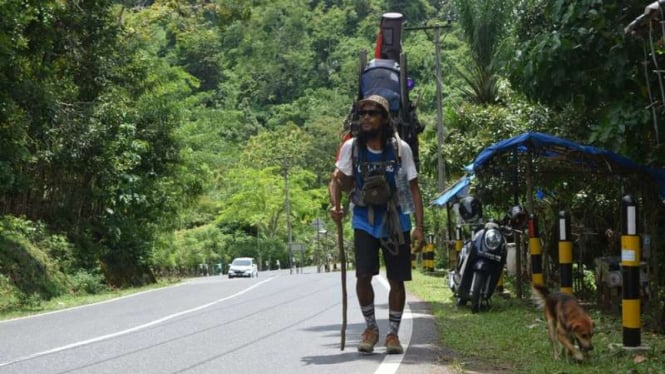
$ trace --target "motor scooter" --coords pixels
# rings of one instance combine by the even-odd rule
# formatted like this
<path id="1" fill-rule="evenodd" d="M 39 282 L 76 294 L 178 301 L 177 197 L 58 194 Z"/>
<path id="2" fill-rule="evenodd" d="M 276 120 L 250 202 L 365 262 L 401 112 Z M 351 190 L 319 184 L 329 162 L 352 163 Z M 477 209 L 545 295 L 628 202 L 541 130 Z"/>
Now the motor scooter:
<path id="1" fill-rule="evenodd" d="M 461 200 L 459 206 L 459 212 L 464 222 L 472 228 L 472 238 L 466 241 L 460 251 L 456 269 L 450 270 L 448 279 L 450 288 L 457 299 L 457 306 L 465 306 L 470 300 L 472 312 L 476 313 L 490 306 L 490 299 L 502 274 L 507 259 L 507 239 L 517 230 L 513 227 L 520 227 L 526 220 L 527 214 L 519 205 L 511 208 L 501 224 L 493 220 L 482 224 L 482 206 L 479 200 L 474 197 L 470 196 Z"/>

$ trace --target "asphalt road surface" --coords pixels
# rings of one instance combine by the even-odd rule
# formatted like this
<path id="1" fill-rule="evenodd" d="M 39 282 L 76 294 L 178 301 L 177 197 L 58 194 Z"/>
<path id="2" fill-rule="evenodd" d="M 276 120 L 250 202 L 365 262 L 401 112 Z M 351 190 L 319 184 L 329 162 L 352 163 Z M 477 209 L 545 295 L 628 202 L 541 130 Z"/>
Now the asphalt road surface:
<path id="1" fill-rule="evenodd" d="M 383 340 L 388 330 L 387 283 L 381 276 L 374 280 L 376 310 L 381 336 L 373 354 L 360 354 L 355 350 L 365 325 L 355 295 L 355 279 L 352 271 L 347 275 L 348 299 L 348 316 L 345 351 L 341 351 L 342 292 L 339 272 L 317 272 L 315 267 L 300 272 L 288 270 L 261 272 L 258 278 L 232 280 L 222 276 L 195 278 L 173 286 L 145 292 L 101 303 L 30 317 L 0 322 L 0 374 L 13 373 L 279 373 L 287 374 L 308 373 L 401 373 L 442 373 L 450 371 L 437 361 L 441 351 L 436 347 L 437 331 L 425 305 L 409 296 L 399 335 L 405 350 L 405 355 L 386 355 Z"/>

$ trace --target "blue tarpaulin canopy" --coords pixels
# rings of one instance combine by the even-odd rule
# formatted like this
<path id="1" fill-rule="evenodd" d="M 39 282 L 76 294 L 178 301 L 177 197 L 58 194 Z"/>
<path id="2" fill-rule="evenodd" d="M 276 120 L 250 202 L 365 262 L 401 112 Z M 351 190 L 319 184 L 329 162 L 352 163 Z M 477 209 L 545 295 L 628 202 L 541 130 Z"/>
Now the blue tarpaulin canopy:
<path id="1" fill-rule="evenodd" d="M 472 179 L 474 179 L 472 175 L 469 176 L 465 175 L 443 192 L 435 199 L 430 203 L 433 205 L 445 206 L 447 203 L 465 196 L 468 194 L 469 187 Z"/>
<path id="2" fill-rule="evenodd" d="M 470 165 L 465 166 L 467 173 L 474 174 L 481 172 L 490 167 L 491 162 L 500 155 L 510 152 L 524 153 L 529 152 L 533 155 L 546 158 L 548 162 L 564 160 L 574 168 L 593 173 L 620 174 L 642 174 L 652 177 L 658 188 L 661 198 L 665 198 L 665 169 L 648 167 L 637 163 L 625 157 L 610 151 L 591 146 L 578 144 L 568 140 L 543 133 L 535 132 L 528 132 L 493 144 L 479 153 Z M 506 165 L 497 165 L 501 167 Z"/>

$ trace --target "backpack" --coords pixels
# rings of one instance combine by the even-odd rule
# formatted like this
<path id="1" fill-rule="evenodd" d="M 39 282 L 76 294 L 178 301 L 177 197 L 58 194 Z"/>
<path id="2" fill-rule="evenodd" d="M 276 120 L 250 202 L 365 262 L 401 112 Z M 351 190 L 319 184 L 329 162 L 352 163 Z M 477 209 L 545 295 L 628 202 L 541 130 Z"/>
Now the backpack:
<path id="1" fill-rule="evenodd" d="M 368 97 L 374 94 L 380 95 L 388 100 L 390 113 L 396 136 L 406 142 L 411 148 L 416 167 L 419 171 L 419 142 L 418 135 L 424 131 L 424 126 L 417 117 L 416 108 L 417 104 L 408 100 L 407 89 L 401 81 L 406 80 L 405 73 L 395 61 L 388 59 L 374 59 L 365 64 L 361 56 L 361 64 L 363 68 L 359 75 L 359 88 L 357 100 Z M 357 136 L 360 124 L 359 110 L 354 103 L 351 107 L 343 125 L 342 143 L 350 138 Z"/>
<path id="2" fill-rule="evenodd" d="M 373 58 L 368 61 L 367 50 L 361 50 L 359 57 L 358 82 L 358 89 L 356 101 L 376 94 L 388 99 L 390 112 L 396 134 L 410 146 L 417 171 L 419 168 L 419 144 L 418 135 L 424 131 L 424 125 L 418 120 L 416 109 L 419 97 L 414 104 L 409 98 L 409 92 L 415 85 L 415 81 L 408 76 L 406 55 L 402 50 L 401 36 L 403 24 L 406 20 L 403 14 L 396 12 L 389 12 L 382 15 Z M 359 128 L 360 120 L 357 107 L 353 104 L 344 122 L 343 136 L 342 143 L 352 137 L 356 136 Z"/>

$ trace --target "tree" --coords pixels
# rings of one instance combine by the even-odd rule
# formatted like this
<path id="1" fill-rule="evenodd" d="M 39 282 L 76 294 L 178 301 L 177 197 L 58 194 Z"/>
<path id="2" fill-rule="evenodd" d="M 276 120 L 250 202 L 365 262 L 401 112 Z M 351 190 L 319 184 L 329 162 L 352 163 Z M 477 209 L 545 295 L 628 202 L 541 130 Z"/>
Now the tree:
<path id="1" fill-rule="evenodd" d="M 223 43 L 229 47 L 225 50 L 223 65 L 233 67 L 233 72 L 225 76 L 221 88 L 223 92 L 237 94 L 237 97 L 227 96 L 227 100 L 235 107 L 247 100 L 255 112 L 269 104 L 278 104 L 290 102 L 301 95 L 306 84 L 312 77 L 314 64 L 310 36 L 311 27 L 309 22 L 312 16 L 307 7 L 302 5 L 302 1 L 291 1 L 287 2 L 267 2 L 259 7 L 254 8 L 249 20 L 232 24 L 225 33 Z M 242 77 L 242 79 L 231 79 L 235 77 Z"/>
<path id="2" fill-rule="evenodd" d="M 574 1 L 554 1 L 524 0 L 518 4 L 514 33 L 514 47 L 515 53 L 510 62 L 510 80 L 514 87 L 527 95 L 529 99 L 545 103 L 561 114 L 562 135 L 587 142 L 591 141 L 631 156 L 638 160 L 649 160 L 650 147 L 644 147 L 644 139 L 654 139 L 649 125 L 648 114 L 643 109 L 646 101 L 643 92 L 640 60 L 643 55 L 641 48 L 635 41 L 625 38 L 623 28 L 644 9 L 644 1 L 632 1 L 617 3 L 590 0 Z"/>
<path id="3" fill-rule="evenodd" d="M 457 69 L 469 88 L 463 89 L 466 98 L 471 101 L 482 104 L 491 104 L 499 102 L 498 75 L 501 67 L 497 58 L 501 42 L 505 36 L 509 18 L 512 10 L 513 0 L 493 0 L 489 1 L 481 0 L 456 0 L 455 2 L 459 15 L 458 19 L 470 49 L 471 66 L 465 69 Z"/>

